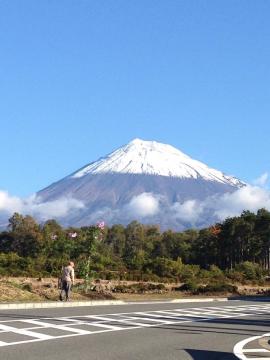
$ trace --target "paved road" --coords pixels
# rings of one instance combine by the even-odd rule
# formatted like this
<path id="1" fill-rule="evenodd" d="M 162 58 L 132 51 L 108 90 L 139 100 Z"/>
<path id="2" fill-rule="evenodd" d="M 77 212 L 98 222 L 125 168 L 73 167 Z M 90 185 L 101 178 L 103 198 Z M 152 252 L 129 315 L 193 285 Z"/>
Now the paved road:
<path id="1" fill-rule="evenodd" d="M 133 360 L 185 360 L 189 359 L 202 360 L 270 359 L 268 336 L 260 337 L 270 331 L 270 304 L 266 302 L 248 302 L 232 301 L 224 302 L 173 304 L 143 304 L 99 307 L 27 310 L 22 311 L 8 310 L 0 311 L 0 360 L 7 360 Z"/>

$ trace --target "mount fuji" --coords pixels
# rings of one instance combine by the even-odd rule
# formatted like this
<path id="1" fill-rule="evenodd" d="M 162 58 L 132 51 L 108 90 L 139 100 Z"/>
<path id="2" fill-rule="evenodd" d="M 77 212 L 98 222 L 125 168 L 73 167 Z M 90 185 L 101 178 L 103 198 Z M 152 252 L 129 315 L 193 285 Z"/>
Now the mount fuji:
<path id="1" fill-rule="evenodd" d="M 61 180 L 38 192 L 37 196 L 43 201 L 53 201 L 60 198 L 72 198 L 82 201 L 85 206 L 60 219 L 61 224 L 72 226 L 81 226 L 93 224 L 100 220 L 104 220 L 109 225 L 117 223 L 126 224 L 133 220 L 138 220 L 144 223 L 158 224 L 163 228 L 183 229 L 192 225 L 192 215 L 189 219 L 188 212 L 182 216 L 177 216 L 177 210 L 185 211 L 184 203 L 188 207 L 196 205 L 196 201 L 202 201 L 237 190 L 245 185 L 242 181 L 232 176 L 226 175 L 220 171 L 209 167 L 203 163 L 192 158 L 172 146 L 154 141 L 144 141 L 140 139 L 134 139 L 133 141 L 94 162 L 87 165 Z M 202 216 L 196 225 L 201 226 L 215 220 L 210 212 Z"/>

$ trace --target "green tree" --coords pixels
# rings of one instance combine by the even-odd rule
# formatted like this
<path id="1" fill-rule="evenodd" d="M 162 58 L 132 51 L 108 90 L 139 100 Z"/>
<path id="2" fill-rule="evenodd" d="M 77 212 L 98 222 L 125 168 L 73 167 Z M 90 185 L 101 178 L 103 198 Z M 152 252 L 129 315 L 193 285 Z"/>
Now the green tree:
<path id="1" fill-rule="evenodd" d="M 117 224 L 118 225 L 113 225 L 108 231 L 106 242 L 112 247 L 113 251 L 114 254 L 119 257 L 123 257 L 125 249 L 126 237 L 125 230 L 124 226 Z"/>
<path id="2" fill-rule="evenodd" d="M 124 259 L 128 267 L 132 269 L 136 269 L 141 270 L 143 266 L 144 262 L 144 230 L 143 225 L 137 222 L 138 221 L 134 221 L 128 225 L 126 229 L 126 246 L 124 255 Z"/>
<path id="3" fill-rule="evenodd" d="M 9 220 L 9 227 L 11 230 L 11 235 L 13 238 L 13 242 L 11 245 L 11 251 L 17 252 L 19 256 L 27 257 L 28 256 L 33 257 L 37 257 L 41 249 L 42 245 L 42 236 L 41 231 L 39 226 L 34 219 L 30 215 L 25 216 L 15 213 Z"/>

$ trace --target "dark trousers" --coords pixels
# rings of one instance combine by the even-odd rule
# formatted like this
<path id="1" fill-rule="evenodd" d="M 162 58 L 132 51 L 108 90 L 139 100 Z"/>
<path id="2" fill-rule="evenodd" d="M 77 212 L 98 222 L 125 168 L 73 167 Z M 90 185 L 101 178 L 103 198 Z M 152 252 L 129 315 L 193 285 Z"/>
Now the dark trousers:
<path id="1" fill-rule="evenodd" d="M 70 300 L 71 287 L 72 283 L 71 281 L 67 281 L 63 280 L 62 283 L 60 295 L 60 300 L 62 301 L 66 300 L 66 301 Z"/>

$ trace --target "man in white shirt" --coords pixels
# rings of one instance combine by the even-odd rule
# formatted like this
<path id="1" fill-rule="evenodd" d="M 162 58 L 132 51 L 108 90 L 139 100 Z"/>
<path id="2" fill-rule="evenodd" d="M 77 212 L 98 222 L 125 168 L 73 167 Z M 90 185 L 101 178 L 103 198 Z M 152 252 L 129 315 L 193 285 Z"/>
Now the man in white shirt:
<path id="1" fill-rule="evenodd" d="M 65 301 L 70 301 L 70 298 L 71 288 L 74 283 L 74 276 L 75 278 L 74 271 L 74 262 L 70 261 L 68 265 L 63 268 L 61 278 L 61 285 L 60 300 L 62 301 L 67 300 Z"/>

